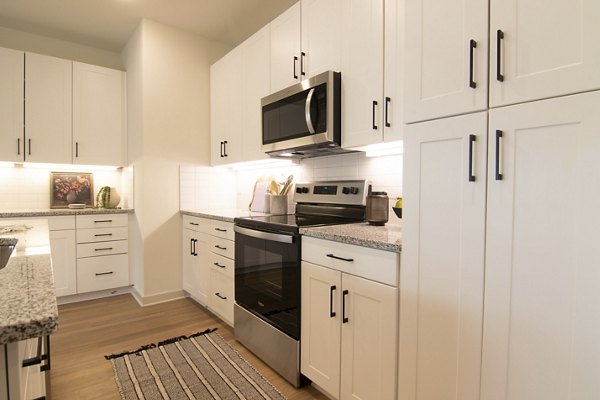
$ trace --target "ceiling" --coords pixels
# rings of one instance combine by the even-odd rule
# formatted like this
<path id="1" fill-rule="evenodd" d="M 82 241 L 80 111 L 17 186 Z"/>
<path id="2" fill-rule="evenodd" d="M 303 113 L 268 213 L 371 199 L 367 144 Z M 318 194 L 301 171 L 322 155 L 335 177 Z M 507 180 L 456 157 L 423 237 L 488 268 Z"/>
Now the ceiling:
<path id="1" fill-rule="evenodd" d="M 142 18 L 147 18 L 173 27 L 177 27 L 211 39 L 236 46 L 298 0 L 0 0 L 0 26 L 19 30 L 116 52 L 122 50 Z"/>

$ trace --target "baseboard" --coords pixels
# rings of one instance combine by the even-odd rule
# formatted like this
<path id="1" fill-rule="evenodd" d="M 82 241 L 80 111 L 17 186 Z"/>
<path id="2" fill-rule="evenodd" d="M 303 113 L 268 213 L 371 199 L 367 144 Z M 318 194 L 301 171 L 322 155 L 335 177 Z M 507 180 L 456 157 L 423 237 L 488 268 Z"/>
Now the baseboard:
<path id="1" fill-rule="evenodd" d="M 136 289 L 128 285 L 127 287 L 124 287 L 93 292 L 72 295 L 57 297 L 57 304 L 60 305 L 91 300 L 108 297 L 131 293 Z"/>
<path id="2" fill-rule="evenodd" d="M 135 287 L 131 290 L 131 294 L 138 303 L 142 307 L 168 302 L 179 299 L 186 297 L 182 290 L 178 290 L 170 292 L 165 292 L 153 295 L 148 296 L 144 296 L 137 291 Z"/>

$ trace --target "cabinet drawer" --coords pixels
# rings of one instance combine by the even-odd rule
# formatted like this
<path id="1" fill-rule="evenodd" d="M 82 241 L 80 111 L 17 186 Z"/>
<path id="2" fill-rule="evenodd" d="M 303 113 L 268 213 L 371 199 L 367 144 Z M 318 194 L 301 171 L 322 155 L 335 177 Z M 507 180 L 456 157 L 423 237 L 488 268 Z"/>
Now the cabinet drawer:
<path id="1" fill-rule="evenodd" d="M 234 260 L 228 258 L 212 252 L 210 252 L 208 257 L 210 268 L 220 272 L 229 278 L 233 279 L 234 275 Z"/>
<path id="2" fill-rule="evenodd" d="M 87 229 L 77 229 L 76 233 L 77 239 L 77 243 L 87 243 L 108 241 L 119 240 L 124 240 L 128 239 L 128 227 L 119 227 L 117 228 L 109 228 Z"/>
<path id="3" fill-rule="evenodd" d="M 84 258 L 77 260 L 77 283 L 78 293 L 82 293 L 126 286 L 129 284 L 128 254 L 122 254 L 120 255 L 114 255 Z"/>
<path id="4" fill-rule="evenodd" d="M 234 259 L 235 250 L 233 241 L 209 235 L 208 238 L 209 249 L 213 252 L 229 258 Z"/>
<path id="5" fill-rule="evenodd" d="M 69 216 L 60 216 L 48 217 L 48 225 L 49 231 L 66 230 L 71 230 L 75 229 L 75 218 L 74 214 Z"/>
<path id="6" fill-rule="evenodd" d="M 358 246 L 327 240 L 308 237 L 302 237 L 302 260 L 334 269 L 343 272 L 379 282 L 398 287 L 399 254 L 397 253 Z"/>
<path id="7" fill-rule="evenodd" d="M 209 294 L 209 307 L 214 313 L 218 315 L 224 320 L 231 325 L 233 324 L 234 285 L 233 279 L 227 277 L 218 271 L 210 269 L 210 282 L 211 290 Z"/>
<path id="8" fill-rule="evenodd" d="M 232 223 L 223 221 L 215 220 L 211 220 L 211 227 L 209 233 L 215 236 L 233 241 L 235 238 L 235 236 Z"/>
<path id="9" fill-rule="evenodd" d="M 196 217 L 195 216 L 183 215 L 183 229 L 190 229 L 197 232 L 201 232 L 208 233 L 210 230 L 210 221 L 204 218 Z"/>
<path id="10" fill-rule="evenodd" d="M 119 240 L 115 241 L 92 243 L 77 244 L 77 258 L 82 258 L 100 256 L 110 255 L 117 254 L 124 254 L 128 253 L 128 240 Z"/>
<path id="11" fill-rule="evenodd" d="M 86 229 L 91 228 L 124 227 L 128 227 L 128 214 L 101 214 L 97 215 L 76 215 L 76 224 L 78 229 L 82 228 Z"/>

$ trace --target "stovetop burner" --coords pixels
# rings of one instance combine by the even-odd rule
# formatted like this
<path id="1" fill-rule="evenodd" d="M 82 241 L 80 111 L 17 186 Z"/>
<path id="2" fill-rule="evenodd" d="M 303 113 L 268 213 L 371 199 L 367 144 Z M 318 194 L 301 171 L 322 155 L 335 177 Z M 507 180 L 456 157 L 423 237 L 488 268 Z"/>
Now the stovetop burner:
<path id="1" fill-rule="evenodd" d="M 342 217 L 328 216 L 305 215 L 291 214 L 285 215 L 265 215 L 237 218 L 233 219 L 236 225 L 252 229 L 266 230 L 278 232 L 280 231 L 284 232 L 299 233 L 299 228 L 306 227 L 312 227 L 339 224 L 343 224 L 360 222 L 360 219 L 351 219 Z"/>

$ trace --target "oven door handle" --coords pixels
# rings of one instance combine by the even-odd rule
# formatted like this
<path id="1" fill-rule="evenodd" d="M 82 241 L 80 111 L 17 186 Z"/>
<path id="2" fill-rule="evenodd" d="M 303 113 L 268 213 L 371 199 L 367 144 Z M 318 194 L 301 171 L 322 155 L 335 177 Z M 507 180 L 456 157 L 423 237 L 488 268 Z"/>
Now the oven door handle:
<path id="1" fill-rule="evenodd" d="M 294 236 L 290 235 L 273 233 L 255 230 L 241 227 L 237 226 L 234 226 L 234 231 L 237 233 L 252 237 L 259 239 L 269 240 L 284 243 L 294 243 Z"/>

